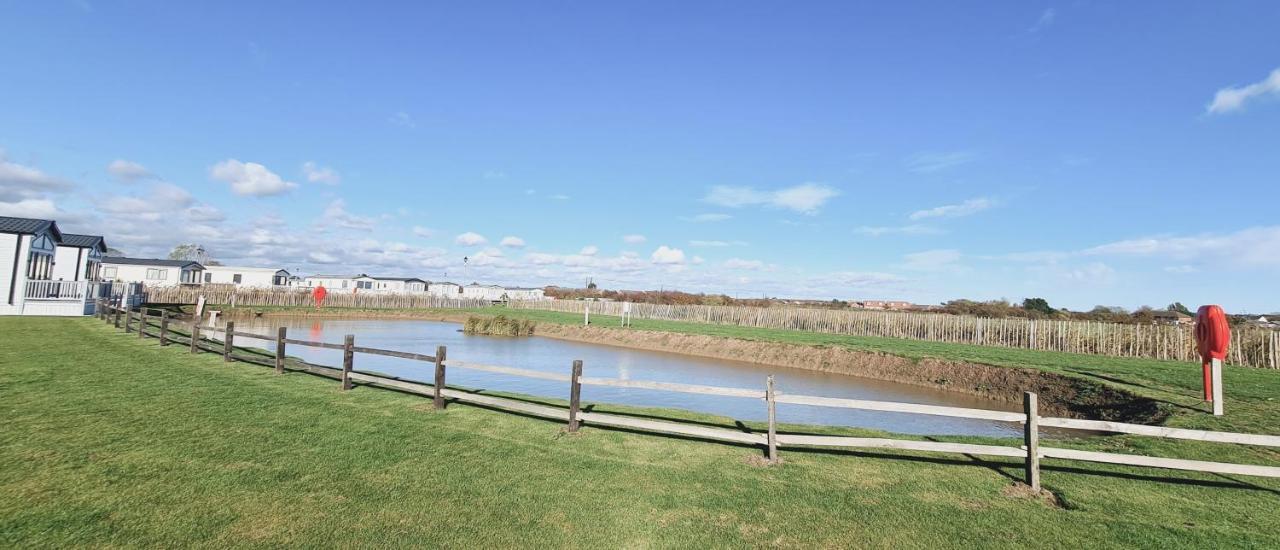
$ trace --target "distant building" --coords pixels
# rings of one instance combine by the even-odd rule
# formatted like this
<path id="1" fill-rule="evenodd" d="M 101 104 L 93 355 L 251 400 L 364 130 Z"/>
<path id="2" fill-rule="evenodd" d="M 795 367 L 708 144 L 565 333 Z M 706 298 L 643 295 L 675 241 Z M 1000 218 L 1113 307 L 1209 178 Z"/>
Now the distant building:
<path id="1" fill-rule="evenodd" d="M 1178 325 L 1194 323 L 1194 317 L 1182 312 L 1164 310 L 1166 311 L 1153 311 L 1152 316 L 1155 323 L 1160 324 L 1167 324 Z"/>
<path id="2" fill-rule="evenodd" d="M 197 285 L 202 283 L 205 267 L 198 262 L 186 260 L 176 260 L 120 257 L 103 257 L 101 264 L 101 277 L 105 280 L 120 282 L 141 282 L 149 286 Z"/>
<path id="3" fill-rule="evenodd" d="M 98 260 L 107 248 L 101 236 L 63 234 L 53 220 L 22 218 L 0 216 L 0 315 L 80 316 L 95 313 L 95 299 L 109 296 L 97 281 Z"/>
<path id="4" fill-rule="evenodd" d="M 302 287 L 315 287 L 322 286 L 331 291 L 339 291 L 349 289 L 362 292 L 367 291 L 385 293 L 422 293 L 427 291 L 428 282 L 419 278 L 405 277 L 376 277 L 365 274 L 355 275 L 316 275 L 305 277 L 302 282 Z"/>
<path id="5" fill-rule="evenodd" d="M 463 287 L 462 297 L 470 299 L 478 299 L 496 302 L 508 299 L 505 287 L 497 285 L 482 285 L 474 282 L 471 284 Z"/>
<path id="6" fill-rule="evenodd" d="M 427 289 L 428 282 L 424 280 L 416 278 L 386 277 L 371 277 L 373 280 L 372 290 L 381 292 L 400 293 L 424 293 Z"/>
<path id="7" fill-rule="evenodd" d="M 288 286 L 288 282 L 291 277 L 288 271 L 282 269 L 251 267 L 216 266 L 205 266 L 202 282 L 212 284 L 231 284 L 241 288 L 272 288 Z"/>
<path id="8" fill-rule="evenodd" d="M 854 306 L 862 309 L 881 310 L 889 310 L 900 311 L 915 308 L 912 303 L 904 301 L 865 300 L 863 301 L 855 302 Z"/>
<path id="9" fill-rule="evenodd" d="M 527 301 L 546 300 L 544 289 L 540 288 L 509 287 L 505 289 L 508 300 L 522 300 Z"/>
<path id="10" fill-rule="evenodd" d="M 454 282 L 428 282 L 426 290 L 429 294 L 447 298 L 460 298 L 462 294 L 462 286 Z"/>

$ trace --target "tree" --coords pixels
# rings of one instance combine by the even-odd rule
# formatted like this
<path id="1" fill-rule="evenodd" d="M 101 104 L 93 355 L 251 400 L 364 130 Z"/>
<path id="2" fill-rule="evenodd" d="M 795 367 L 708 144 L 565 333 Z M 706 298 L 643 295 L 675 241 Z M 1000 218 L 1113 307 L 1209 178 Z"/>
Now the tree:
<path id="1" fill-rule="evenodd" d="M 1179 312 L 1187 315 L 1192 317 L 1193 314 L 1188 308 L 1179 302 L 1175 302 L 1166 307 L 1166 310 L 1174 312 Z"/>
<path id="2" fill-rule="evenodd" d="M 126 254 L 122 251 L 118 249 L 112 247 L 108 247 L 106 253 L 107 256 L 118 257 L 124 257 Z"/>
<path id="3" fill-rule="evenodd" d="M 168 259 L 175 260 L 194 261 L 203 264 L 209 264 L 211 261 L 202 245 L 194 243 L 180 244 L 174 247 L 168 255 Z"/>
<path id="4" fill-rule="evenodd" d="M 1047 315 L 1051 315 L 1057 312 L 1055 311 L 1044 298 L 1025 298 L 1022 305 L 1024 310 L 1039 312 Z"/>

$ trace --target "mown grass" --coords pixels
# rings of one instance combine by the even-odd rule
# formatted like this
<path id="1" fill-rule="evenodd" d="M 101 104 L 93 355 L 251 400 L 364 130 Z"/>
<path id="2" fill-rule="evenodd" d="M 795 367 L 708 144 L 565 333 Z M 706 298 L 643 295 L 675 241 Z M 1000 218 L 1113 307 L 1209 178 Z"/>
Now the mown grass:
<path id="1" fill-rule="evenodd" d="M 753 466 L 759 449 L 586 427 L 578 436 L 565 435 L 556 423 L 458 404 L 433 412 L 427 399 L 363 386 L 342 394 L 333 380 L 236 363 L 126 335 L 92 319 L 41 319 L 0 317 L 0 399 L 7 417 L 0 438 L 0 546 L 305 546 L 660 547 L 782 546 L 787 547 L 1231 547 L 1280 545 L 1280 517 L 1273 513 L 1280 489 L 1276 481 L 1045 460 L 1044 483 L 1060 497 L 1063 507 L 1003 494 L 1020 474 L 1020 463 L 918 453 L 853 453 L 786 450 L 781 467 Z M 1208 457 L 1219 447 L 1156 440 L 1146 451 Z M 1074 442 L 1084 448 L 1133 451 L 1132 437 Z M 733 426 L 730 419 L 654 410 L 637 412 Z M 1243 448 L 1255 463 L 1280 463 L 1271 451 Z"/>

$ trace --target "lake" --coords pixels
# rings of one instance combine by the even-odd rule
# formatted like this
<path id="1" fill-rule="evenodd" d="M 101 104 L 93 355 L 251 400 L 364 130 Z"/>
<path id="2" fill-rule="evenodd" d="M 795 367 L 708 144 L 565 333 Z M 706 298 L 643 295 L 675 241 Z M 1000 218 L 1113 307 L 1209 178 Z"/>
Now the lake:
<path id="1" fill-rule="evenodd" d="M 447 346 L 448 359 L 564 374 L 568 375 L 573 359 L 584 361 L 584 376 L 708 385 L 738 388 L 764 389 L 767 375 L 774 374 L 777 392 L 785 393 L 1011 411 L 1021 411 L 1021 405 L 920 386 L 829 373 L 537 337 L 522 338 L 463 335 L 460 324 L 420 320 L 275 318 L 236 319 L 237 330 L 274 335 L 277 327 L 286 325 L 290 338 L 341 343 L 345 334 L 354 334 L 356 345 L 433 355 L 438 345 Z M 1021 434 L 1021 424 L 936 416 L 778 404 L 778 421 L 782 423 L 852 426 L 906 434 L 1014 436 Z M 763 400 L 667 392 L 644 389 L 582 386 L 582 404 L 601 403 L 681 409 L 752 421 L 768 419 Z M 448 385 L 568 399 L 568 383 L 452 368 L 448 372 Z M 354 369 L 384 372 L 401 378 L 430 382 L 435 368 L 429 363 L 357 353 Z M 341 351 L 293 345 L 286 353 L 313 363 L 341 368 Z M 274 342 L 238 337 L 235 344 L 274 350 Z"/>

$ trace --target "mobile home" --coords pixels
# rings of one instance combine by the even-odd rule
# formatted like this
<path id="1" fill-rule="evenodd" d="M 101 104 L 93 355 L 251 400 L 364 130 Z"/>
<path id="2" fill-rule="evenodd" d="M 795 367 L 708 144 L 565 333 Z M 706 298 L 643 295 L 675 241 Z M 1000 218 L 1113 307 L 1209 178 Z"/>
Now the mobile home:
<path id="1" fill-rule="evenodd" d="M 150 286 L 200 285 L 205 267 L 196 261 L 116 257 L 104 257 L 102 261 L 101 277 L 106 280 L 121 282 L 140 282 Z"/>
<path id="2" fill-rule="evenodd" d="M 231 284 L 241 288 L 262 288 L 267 289 L 288 286 L 290 275 L 288 271 L 282 269 L 253 267 L 215 266 L 204 266 L 203 282 L 213 284 Z"/>
<path id="3" fill-rule="evenodd" d="M 96 239 L 96 243 L 88 243 L 88 247 L 100 253 L 106 249 L 101 237 L 78 236 L 86 239 L 73 238 L 65 250 L 59 250 L 69 242 L 53 220 L 7 217 L 0 217 L 0 293 L 0 315 L 29 315 L 76 316 L 93 314 L 96 300 L 104 290 L 89 269 L 88 253 L 82 252 L 77 260 L 74 250 L 78 245 Z M 60 267 L 59 257 L 64 258 Z"/>

